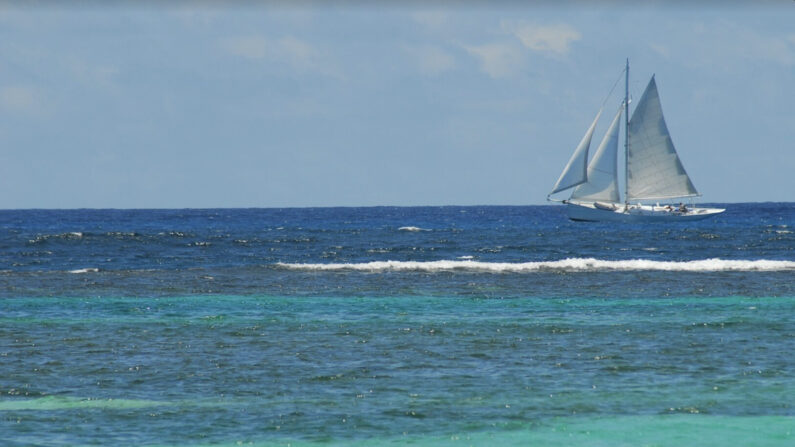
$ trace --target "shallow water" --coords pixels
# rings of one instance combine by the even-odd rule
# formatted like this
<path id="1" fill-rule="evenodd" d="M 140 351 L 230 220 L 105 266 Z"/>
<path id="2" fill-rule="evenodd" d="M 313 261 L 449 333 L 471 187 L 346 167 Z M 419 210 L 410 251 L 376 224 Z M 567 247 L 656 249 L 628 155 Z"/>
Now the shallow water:
<path id="1" fill-rule="evenodd" d="M 790 441 L 794 420 L 791 396 L 795 386 L 795 362 L 787 353 L 795 351 L 795 298 L 633 299 L 605 298 L 554 299 L 546 298 L 489 299 L 444 297 L 332 298 L 201 296 L 165 298 L 28 298 L 6 299 L 0 324 L 3 431 L 24 444 L 26 433 L 53 445 L 108 443 L 183 445 L 197 443 L 302 441 L 307 443 L 393 441 L 437 444 L 440 440 L 468 434 L 473 442 L 524 442 L 550 439 L 562 443 L 570 436 L 585 442 L 590 431 L 607 441 L 616 430 L 632 442 L 646 429 L 651 433 L 684 423 L 703 434 L 726 435 L 704 421 L 742 421 L 745 428 Z M 642 425 L 625 432 L 618 421 L 635 419 Z M 675 442 L 681 434 L 675 431 L 654 442 Z"/>

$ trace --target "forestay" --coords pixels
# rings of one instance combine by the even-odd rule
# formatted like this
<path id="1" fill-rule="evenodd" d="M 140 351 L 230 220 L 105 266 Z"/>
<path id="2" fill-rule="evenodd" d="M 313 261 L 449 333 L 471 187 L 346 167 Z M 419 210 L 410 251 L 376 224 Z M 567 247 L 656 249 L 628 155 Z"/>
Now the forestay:
<path id="1" fill-rule="evenodd" d="M 652 77 L 629 123 L 627 163 L 627 201 L 650 199 L 663 199 L 695 196 L 699 195 L 687 174 L 678 156 L 671 139 L 665 122 L 655 81 Z"/>

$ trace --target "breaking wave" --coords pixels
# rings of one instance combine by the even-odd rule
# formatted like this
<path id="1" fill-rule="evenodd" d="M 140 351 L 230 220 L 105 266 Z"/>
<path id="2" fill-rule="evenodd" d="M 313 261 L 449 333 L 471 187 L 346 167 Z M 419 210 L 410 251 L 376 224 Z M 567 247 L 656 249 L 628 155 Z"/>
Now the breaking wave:
<path id="1" fill-rule="evenodd" d="M 545 271 L 575 271 L 579 272 L 600 271 L 671 271 L 694 272 L 745 271 L 780 271 L 795 270 L 795 261 L 773 260 L 741 260 L 709 259 L 686 261 L 661 261 L 636 259 L 630 260 L 603 260 L 592 258 L 568 258 L 563 260 L 513 263 L 495 262 L 485 262 L 470 260 L 408 261 L 378 261 L 358 263 L 330 263 L 326 264 L 276 263 L 278 267 L 294 270 L 321 271 L 365 271 L 369 272 L 390 271 L 416 271 L 427 272 L 450 271 L 462 271 L 496 273 L 523 273 Z"/>
<path id="2" fill-rule="evenodd" d="M 27 241 L 32 244 L 37 244 L 46 242 L 50 240 L 74 240 L 83 239 L 84 233 L 82 232 L 63 232 L 65 233 L 53 234 L 42 234 L 38 235 L 33 239 Z"/>
<path id="3" fill-rule="evenodd" d="M 77 274 L 90 273 L 95 273 L 99 272 L 99 268 L 83 268 L 79 269 L 69 270 L 69 273 Z"/>
<path id="4" fill-rule="evenodd" d="M 398 231 L 416 232 L 425 231 L 431 231 L 429 230 L 414 226 L 405 226 L 398 228 Z"/>

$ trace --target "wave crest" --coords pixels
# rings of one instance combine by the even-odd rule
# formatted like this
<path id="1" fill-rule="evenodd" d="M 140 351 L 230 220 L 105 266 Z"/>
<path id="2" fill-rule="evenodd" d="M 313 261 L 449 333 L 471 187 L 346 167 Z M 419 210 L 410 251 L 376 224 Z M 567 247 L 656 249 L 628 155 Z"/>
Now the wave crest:
<path id="1" fill-rule="evenodd" d="M 416 232 L 425 231 L 431 231 L 429 230 L 414 226 L 405 226 L 398 228 L 398 231 Z"/>
<path id="2" fill-rule="evenodd" d="M 469 260 L 407 261 L 377 261 L 358 263 L 330 263 L 326 264 L 276 263 L 278 267 L 294 270 L 325 271 L 366 271 L 370 272 L 391 271 L 419 271 L 423 272 L 462 271 L 496 273 L 524 273 L 544 271 L 661 271 L 705 272 L 714 271 L 778 271 L 795 270 L 795 261 L 771 260 L 727 260 L 718 258 L 687 261 L 662 261 L 635 259 L 629 260 L 603 260 L 592 258 L 567 258 L 562 260 L 512 263 L 488 262 Z"/>
<path id="3" fill-rule="evenodd" d="M 69 270 L 69 273 L 77 274 L 90 273 L 95 273 L 99 272 L 99 268 L 83 268 L 79 269 Z"/>

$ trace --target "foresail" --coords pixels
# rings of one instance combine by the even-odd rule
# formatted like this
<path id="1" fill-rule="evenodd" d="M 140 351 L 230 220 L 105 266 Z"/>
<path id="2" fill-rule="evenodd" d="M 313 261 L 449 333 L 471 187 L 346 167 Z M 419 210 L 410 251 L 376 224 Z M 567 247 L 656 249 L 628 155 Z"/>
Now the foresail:
<path id="1" fill-rule="evenodd" d="M 607 132 L 588 166 L 587 173 L 587 182 L 580 185 L 572 192 L 571 200 L 581 200 L 586 199 L 596 201 L 620 202 L 617 171 L 618 138 L 621 116 L 624 109 L 623 104 L 619 109 Z"/>
<path id="2" fill-rule="evenodd" d="M 629 124 L 627 163 L 627 200 L 647 200 L 694 196 L 698 195 L 678 156 L 671 139 L 664 119 L 656 83 L 653 76 L 637 105 Z"/>
<path id="3" fill-rule="evenodd" d="M 587 181 L 587 173 L 588 151 L 593 133 L 598 120 L 601 114 L 602 110 L 600 109 L 591 125 L 584 136 L 570 159 L 564 169 L 561 175 L 550 193 L 551 194 L 577 186 Z"/>

